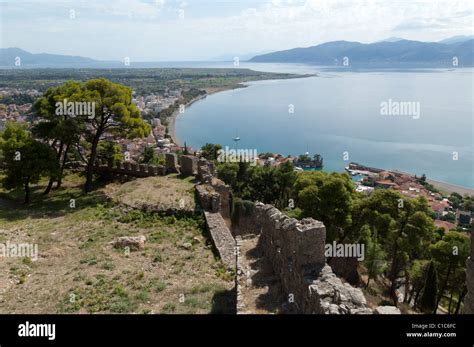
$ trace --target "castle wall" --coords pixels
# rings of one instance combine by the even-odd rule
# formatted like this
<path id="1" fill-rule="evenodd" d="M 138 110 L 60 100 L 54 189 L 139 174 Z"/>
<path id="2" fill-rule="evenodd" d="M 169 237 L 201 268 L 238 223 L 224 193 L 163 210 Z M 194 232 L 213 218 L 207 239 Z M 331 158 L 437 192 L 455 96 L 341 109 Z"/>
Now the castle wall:
<path id="1" fill-rule="evenodd" d="M 296 313 L 339 314 L 372 313 L 361 290 L 341 281 L 326 263 L 324 252 L 326 233 L 325 227 L 323 223 L 310 218 L 299 221 L 293 218 L 289 218 L 273 206 L 256 203 L 254 209 L 238 215 L 234 220 L 238 226 L 237 231 L 238 235 L 251 234 L 260 234 L 259 244 L 266 259 L 271 265 L 274 272 L 280 280 L 284 291 L 284 295 L 288 298 L 288 307 Z"/>
<path id="2" fill-rule="evenodd" d="M 114 165 L 110 162 L 105 164 L 97 162 L 94 168 L 96 172 L 101 173 L 108 173 L 116 175 L 121 175 L 139 177 L 162 176 L 166 174 L 166 169 L 164 166 L 158 165 L 137 164 L 128 162 L 118 162 Z"/>
<path id="3" fill-rule="evenodd" d="M 190 155 L 182 155 L 180 158 L 180 170 L 182 175 L 189 176 L 196 175 L 197 173 L 198 160 L 197 157 Z"/>

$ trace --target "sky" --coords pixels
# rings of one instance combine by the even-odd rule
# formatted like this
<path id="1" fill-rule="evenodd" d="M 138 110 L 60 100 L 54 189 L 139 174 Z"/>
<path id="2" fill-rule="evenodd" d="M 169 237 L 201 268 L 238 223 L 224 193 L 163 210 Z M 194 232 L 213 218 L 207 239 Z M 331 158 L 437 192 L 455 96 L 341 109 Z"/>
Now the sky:
<path id="1" fill-rule="evenodd" d="M 122 60 L 127 56 L 132 61 L 204 61 L 223 56 L 233 56 L 311 46 L 330 41 L 343 40 L 369 43 L 392 37 L 424 41 L 436 41 L 456 35 L 472 35 L 474 31 L 474 0 L 236 0 L 23 0 L 0 0 L 0 48 L 18 47 L 33 53 L 47 53 L 83 56 L 101 60 Z"/>

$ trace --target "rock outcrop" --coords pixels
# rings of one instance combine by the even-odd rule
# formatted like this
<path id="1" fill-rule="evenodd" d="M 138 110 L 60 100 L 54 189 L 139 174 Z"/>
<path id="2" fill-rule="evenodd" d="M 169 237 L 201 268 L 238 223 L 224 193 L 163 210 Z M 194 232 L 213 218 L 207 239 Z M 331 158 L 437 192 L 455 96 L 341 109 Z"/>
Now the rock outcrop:
<path id="1" fill-rule="evenodd" d="M 143 249 L 145 244 L 146 238 L 146 237 L 142 235 L 140 236 L 128 236 L 120 237 L 115 241 L 113 242 L 113 246 L 116 248 L 127 248 L 131 251 L 134 251 Z"/>
<path id="2" fill-rule="evenodd" d="M 397 307 L 393 306 L 378 306 L 374 311 L 375 314 L 401 314 L 400 310 Z"/>

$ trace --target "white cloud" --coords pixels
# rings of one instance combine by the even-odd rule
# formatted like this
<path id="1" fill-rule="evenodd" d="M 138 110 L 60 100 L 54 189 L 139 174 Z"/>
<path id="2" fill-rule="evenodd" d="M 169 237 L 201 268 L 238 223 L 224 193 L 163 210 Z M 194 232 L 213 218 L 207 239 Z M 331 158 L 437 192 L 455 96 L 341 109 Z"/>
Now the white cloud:
<path id="1" fill-rule="evenodd" d="M 141 1 L 137 0 L 83 1 L 59 2 L 63 7 L 49 5 L 43 0 L 39 0 L 41 5 L 35 6 L 11 2 L 7 8 L 8 15 L 2 19 L 2 31 L 9 31 L 8 36 L 3 46 L 19 46 L 27 50 L 85 55 L 96 58 L 119 60 L 128 55 L 134 60 L 200 60 L 235 52 L 256 52 L 312 45 L 333 40 L 345 40 L 372 42 L 392 36 L 399 36 L 409 39 L 428 40 L 433 41 L 460 34 L 469 34 L 473 32 L 474 4 L 472 0 L 325 0 L 270 0 L 264 3 L 247 1 L 236 10 L 228 10 L 236 3 L 219 0 L 175 0 Z M 67 18 L 68 10 L 73 4 L 79 14 L 75 22 Z M 186 8 L 185 19 L 180 19 L 177 12 L 182 8 Z"/>

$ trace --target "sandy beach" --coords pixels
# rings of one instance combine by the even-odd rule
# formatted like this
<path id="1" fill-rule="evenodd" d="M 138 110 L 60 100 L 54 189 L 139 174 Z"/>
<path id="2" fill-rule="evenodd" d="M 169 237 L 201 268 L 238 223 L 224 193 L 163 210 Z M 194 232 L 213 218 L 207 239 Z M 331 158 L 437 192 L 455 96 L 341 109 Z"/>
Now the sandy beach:
<path id="1" fill-rule="evenodd" d="M 472 188 L 465 187 L 445 182 L 434 180 L 427 178 L 427 182 L 442 192 L 449 194 L 453 192 L 455 192 L 461 195 L 474 195 L 474 189 Z M 414 176 L 413 174 L 405 172 L 398 170 L 389 170 L 392 171 L 402 173 L 407 175 Z"/>

